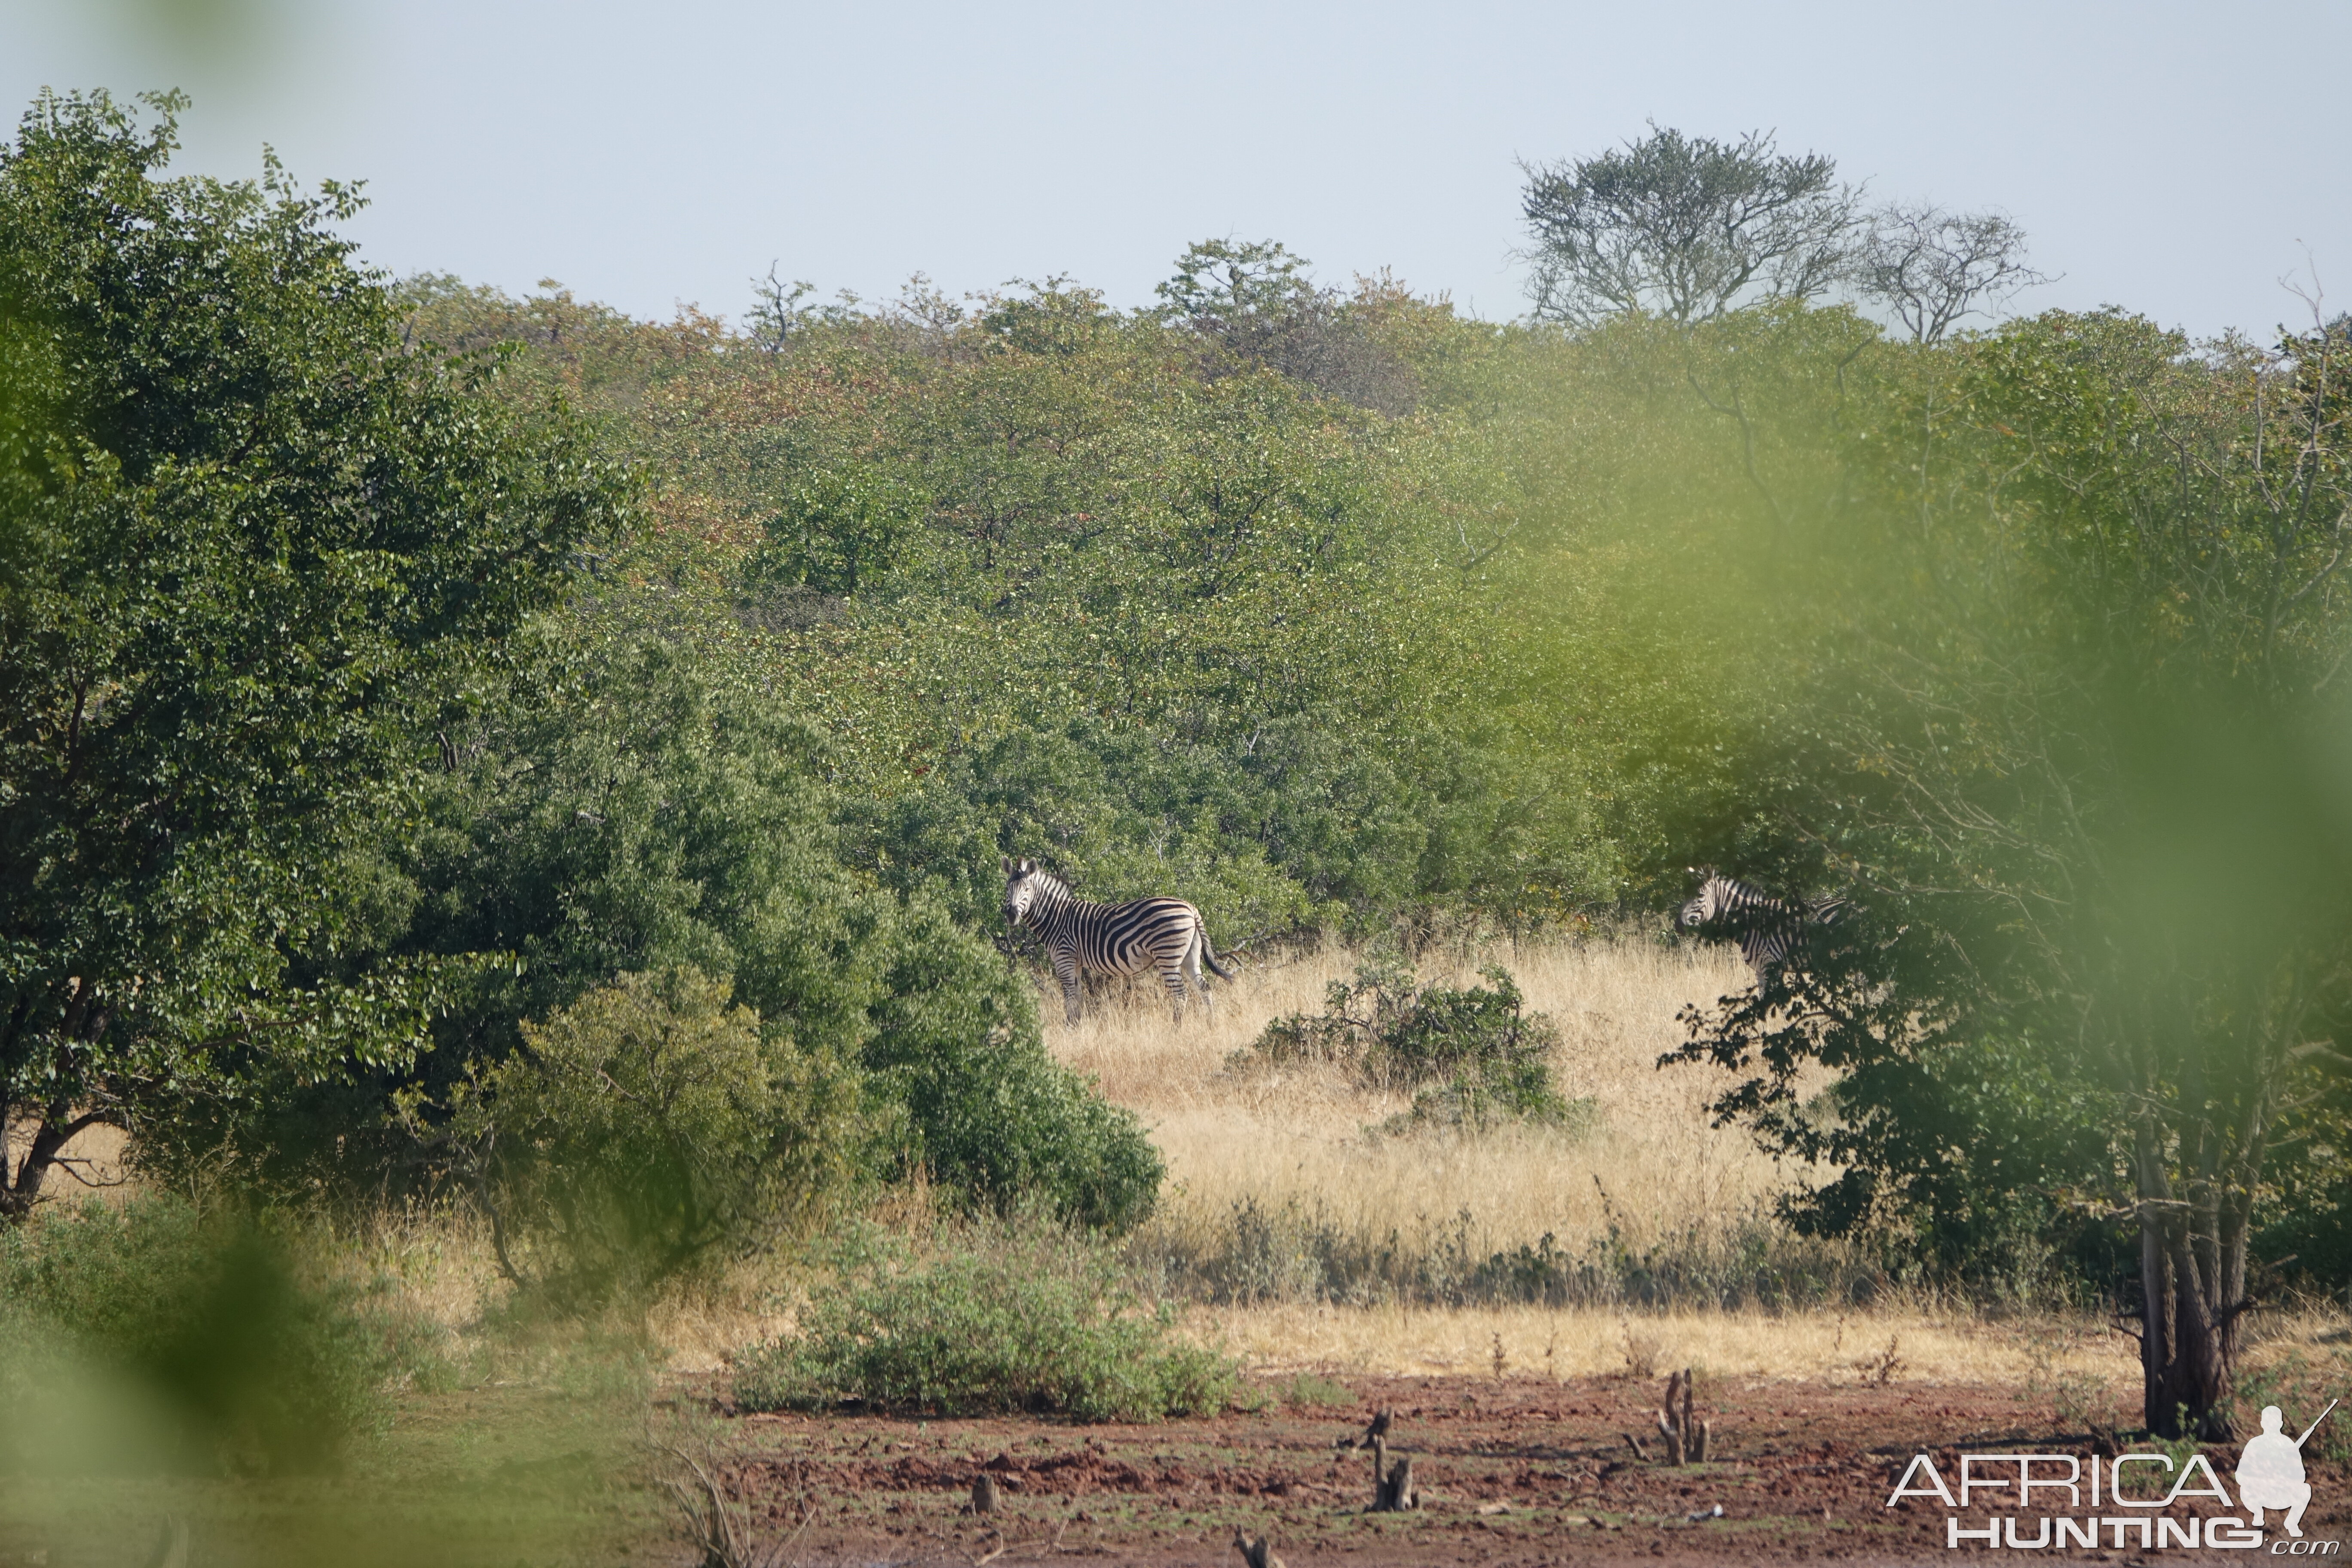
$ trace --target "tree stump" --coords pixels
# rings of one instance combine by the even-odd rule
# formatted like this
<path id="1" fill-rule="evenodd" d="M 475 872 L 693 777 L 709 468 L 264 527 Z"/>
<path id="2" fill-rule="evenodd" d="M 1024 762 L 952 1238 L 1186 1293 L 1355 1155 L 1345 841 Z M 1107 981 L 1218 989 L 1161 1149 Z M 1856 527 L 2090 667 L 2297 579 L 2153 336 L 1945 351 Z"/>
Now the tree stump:
<path id="1" fill-rule="evenodd" d="M 1282 1559 L 1271 1552 L 1270 1538 L 1262 1537 L 1251 1542 L 1237 1527 L 1234 1543 L 1242 1557 L 1246 1568 L 1285 1568 Z"/>
<path id="2" fill-rule="evenodd" d="M 1417 1488 L 1413 1479 L 1413 1460 L 1409 1457 L 1401 1458 L 1392 1468 L 1386 1464 L 1385 1437 L 1377 1436 L 1372 1438 L 1372 1476 L 1373 1498 L 1370 1511 L 1398 1511 L 1418 1508 Z"/>
<path id="3" fill-rule="evenodd" d="M 1673 1465 L 1705 1462 L 1711 1439 L 1711 1422 L 1700 1422 L 1696 1418 L 1694 1405 L 1695 1373 L 1690 1368 L 1671 1373 L 1663 1407 L 1654 1414 L 1664 1446 L 1664 1462 Z"/>
<path id="4" fill-rule="evenodd" d="M 1385 1495 L 1388 1510 L 1405 1510 L 1418 1509 L 1418 1492 L 1413 1475 L 1413 1459 L 1408 1456 L 1399 1459 L 1388 1477 Z"/>

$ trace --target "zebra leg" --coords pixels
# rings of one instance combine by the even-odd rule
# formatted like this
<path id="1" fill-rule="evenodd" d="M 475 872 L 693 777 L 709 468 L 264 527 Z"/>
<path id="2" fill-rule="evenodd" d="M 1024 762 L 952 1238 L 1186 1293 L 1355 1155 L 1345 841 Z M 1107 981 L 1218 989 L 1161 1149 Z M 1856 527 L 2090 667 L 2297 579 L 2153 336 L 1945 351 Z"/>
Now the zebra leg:
<path id="1" fill-rule="evenodd" d="M 1186 996 L 1181 956 L 1171 962 L 1163 961 L 1161 966 L 1162 978 L 1171 996 L 1173 1021 L 1180 1026 L 1183 1022 Z"/>
<path id="2" fill-rule="evenodd" d="M 1058 952 L 1055 957 L 1054 969 L 1062 987 L 1066 1006 L 1066 1026 L 1076 1026 L 1081 1018 L 1081 990 L 1079 971 L 1074 956 L 1066 958 Z"/>
<path id="3" fill-rule="evenodd" d="M 1213 995 L 1202 966 L 1205 938 L 1204 933 L 1196 930 L 1192 942 L 1188 945 L 1182 965 L 1193 987 L 1202 1000 L 1208 1021 L 1213 1026 L 1214 1013 Z"/>

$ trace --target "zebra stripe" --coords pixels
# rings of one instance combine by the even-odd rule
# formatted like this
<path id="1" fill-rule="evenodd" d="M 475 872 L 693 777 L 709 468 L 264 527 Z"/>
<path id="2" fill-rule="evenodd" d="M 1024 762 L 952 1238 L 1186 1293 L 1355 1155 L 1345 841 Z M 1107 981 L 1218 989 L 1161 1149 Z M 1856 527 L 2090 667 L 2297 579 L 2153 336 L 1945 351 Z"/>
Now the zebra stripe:
<path id="1" fill-rule="evenodd" d="M 1003 910 L 1009 925 L 1027 925 L 1043 938 L 1065 996 L 1066 1023 L 1076 1025 L 1081 1015 L 1080 970 L 1133 975 L 1156 967 L 1169 991 L 1176 1021 L 1183 1019 L 1186 973 L 1213 1017 L 1214 1005 L 1202 972 L 1202 965 L 1222 978 L 1231 979 L 1234 973 L 1218 963 L 1198 908 L 1180 899 L 1155 896 L 1112 906 L 1076 898 L 1066 884 L 1032 861 L 1007 861 Z"/>
<path id="2" fill-rule="evenodd" d="M 1783 900 L 1742 880 L 1723 876 L 1710 868 L 1692 868 L 1693 874 L 1705 878 L 1697 895 L 1680 908 L 1678 921 L 1691 930 L 1711 925 L 1727 926 L 1761 985 L 1773 971 L 1801 956 L 1811 930 L 1836 924 L 1853 909 L 1849 900 L 1838 898 L 1801 900 Z"/>

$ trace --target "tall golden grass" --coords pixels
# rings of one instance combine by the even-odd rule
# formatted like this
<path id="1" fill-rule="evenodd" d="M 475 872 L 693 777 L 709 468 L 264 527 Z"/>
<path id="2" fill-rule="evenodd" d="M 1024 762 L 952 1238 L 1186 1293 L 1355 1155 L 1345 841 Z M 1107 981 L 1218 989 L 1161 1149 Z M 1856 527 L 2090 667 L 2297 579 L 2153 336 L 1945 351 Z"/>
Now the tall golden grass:
<path id="1" fill-rule="evenodd" d="M 1570 1251 L 1590 1247 L 1612 1228 L 1630 1250 L 1728 1243 L 1735 1229 L 1756 1223 L 1791 1178 L 1738 1130 L 1711 1128 L 1706 1107 L 1728 1079 L 1713 1068 L 1656 1064 L 1683 1037 L 1675 1017 L 1685 1003 L 1707 1003 L 1748 981 L 1736 951 L 1621 940 L 1528 947 L 1478 955 L 1510 969 L 1531 1011 L 1549 1015 L 1561 1037 L 1551 1068 L 1563 1093 L 1593 1102 L 1590 1126 L 1496 1131 L 1483 1136 L 1384 1136 L 1372 1129 L 1407 1105 L 1404 1097 L 1360 1088 L 1332 1066 L 1232 1071 L 1227 1061 L 1277 1016 L 1321 1011 L 1328 984 L 1352 976 L 1361 955 L 1339 947 L 1248 970 L 1221 991 L 1214 1018 L 1172 1023 L 1163 999 L 1139 984 L 1090 999 L 1090 1012 L 1076 1029 L 1049 1026 L 1049 1044 L 1065 1064 L 1097 1079 L 1105 1097 L 1140 1114 L 1170 1164 L 1171 1185 L 1156 1225 L 1172 1238 L 1223 1224 L 1240 1204 L 1276 1212 L 1290 1205 L 1367 1238 L 1449 1231 L 1482 1255 L 1552 1238 Z M 1427 984 L 1477 984 L 1474 964 L 1441 963 L 1422 967 Z"/>
<path id="2" fill-rule="evenodd" d="M 1462 1261 L 1544 1243 L 1572 1255 L 1613 1244 L 1629 1255 L 1723 1256 L 1767 1233 L 1795 1245 L 1772 1218 L 1773 1199 L 1810 1173 L 1775 1163 L 1738 1129 L 1712 1127 L 1706 1106 L 1730 1079 L 1712 1066 L 1657 1064 L 1683 1037 L 1676 1013 L 1746 985 L 1749 976 L 1733 948 L 1670 945 L 1636 934 L 1582 942 L 1506 947 L 1422 964 L 1424 984 L 1472 984 L 1481 963 L 1500 963 L 1514 974 L 1529 1011 L 1549 1015 L 1560 1035 L 1550 1066 L 1562 1093 L 1591 1101 L 1594 1114 L 1580 1127 L 1392 1136 L 1378 1127 L 1407 1103 L 1326 1066 L 1237 1071 L 1229 1061 L 1277 1016 L 1320 1011 L 1328 984 L 1351 977 L 1364 955 L 1341 947 L 1258 963 L 1217 989 L 1213 1020 L 1194 1006 L 1176 1024 L 1156 984 L 1100 986 L 1075 1029 L 1049 1010 L 1048 1043 L 1058 1058 L 1143 1119 L 1170 1165 L 1171 1185 L 1136 1250 L 1145 1258 L 1197 1258 L 1232 1246 L 1237 1216 L 1288 1214 L 1360 1249 L 1452 1248 Z M 1310 1366 L 1393 1373 L 1492 1373 L 1498 1355 L 1507 1375 L 1596 1375 L 1696 1364 L 1726 1373 L 1853 1380 L 1882 1376 L 2039 1383 L 2093 1402 L 2121 1399 L 2135 1374 L 2127 1341 L 2076 1318 L 1991 1321 L 1965 1306 L 1901 1290 L 1797 1311 L 1689 1300 L 1663 1305 L 1432 1304 L 1394 1298 L 1353 1305 L 1276 1288 L 1261 1298 L 1196 1308 L 1193 1322 L 1262 1370 Z"/>

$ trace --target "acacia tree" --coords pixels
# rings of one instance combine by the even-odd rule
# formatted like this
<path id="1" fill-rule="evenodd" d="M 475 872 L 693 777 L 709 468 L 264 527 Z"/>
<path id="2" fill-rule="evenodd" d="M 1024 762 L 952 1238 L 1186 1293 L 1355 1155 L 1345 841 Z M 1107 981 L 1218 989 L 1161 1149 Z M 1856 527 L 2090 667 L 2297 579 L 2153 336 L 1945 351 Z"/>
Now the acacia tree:
<path id="1" fill-rule="evenodd" d="M 1853 261 L 1853 282 L 1864 297 L 1884 303 L 1918 342 L 1936 342 L 1959 321 L 2028 287 L 2053 280 L 2025 264 L 2025 235 L 2013 220 L 1998 212 L 1952 213 L 1932 204 L 1895 204 L 1874 211 Z"/>
<path id="2" fill-rule="evenodd" d="M 1685 1055 L 1759 1070 L 1718 1106 L 1782 1149 L 1849 1167 L 1801 1209 L 1827 1229 L 1919 1205 L 1952 1215 L 1989 1198 L 2028 1192 L 2128 1228 L 2138 1260 L 2118 1291 L 2140 1343 L 2147 1424 L 2158 1433 L 2228 1436 L 2227 1400 L 2243 1320 L 2265 1291 L 2249 1241 L 2267 1165 L 2331 1072 L 2352 986 L 2352 835 L 2331 775 L 2344 713 L 2329 682 L 2352 651 L 2352 426 L 2341 329 L 2290 336 L 2275 353 L 2191 358 L 2179 337 L 2109 315 L 2042 318 L 1930 361 L 1852 445 L 1886 454 L 1847 472 L 1849 572 L 1808 602 L 1819 665 L 1782 717 L 1811 737 L 1780 756 L 1774 809 L 1793 837 L 1867 891 L 1876 919 L 1784 987 L 1695 1014 Z M 1799 1074 L 1812 1060 L 1842 1073 L 1833 1120 L 1802 1112 Z"/>
<path id="3" fill-rule="evenodd" d="M 1839 277 L 1856 223 L 1857 192 L 1836 182 L 1834 161 L 1823 154 L 1781 155 L 1768 133 L 1751 132 L 1727 142 L 1653 125 L 1651 135 L 1586 159 L 1526 165 L 1522 208 L 1532 243 L 1530 291 L 1538 318 L 1587 326 L 1611 315 L 1646 310 L 1681 324 L 1709 320 L 1738 305 L 1765 298 L 1804 300 L 1824 293 Z"/>
<path id="4" fill-rule="evenodd" d="M 142 1106 L 234 1086 L 237 1063 L 265 1050 L 312 1075 L 413 1048 L 433 991 L 429 965 L 354 968 L 346 962 L 361 895 L 339 872 L 359 837 L 403 816 L 408 713 L 562 589 L 568 552 L 620 516 L 622 481 L 558 420 L 527 426 L 469 393 L 461 366 L 405 353 L 387 292 L 329 229 L 360 205 L 350 187 L 299 193 L 272 163 L 260 184 L 163 177 L 182 100 L 155 97 L 150 123 L 102 95 L 40 99 L 0 159 L 0 378 L 35 394 L 12 403 L 0 459 L 0 514 L 10 540 L 0 598 L 0 1113 L 23 1149 L 0 1194 L 0 1216 L 27 1214 L 73 1135 L 94 1122 L 135 1127 Z"/>

